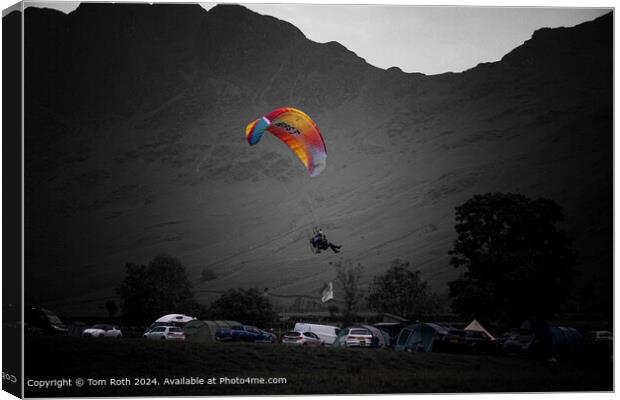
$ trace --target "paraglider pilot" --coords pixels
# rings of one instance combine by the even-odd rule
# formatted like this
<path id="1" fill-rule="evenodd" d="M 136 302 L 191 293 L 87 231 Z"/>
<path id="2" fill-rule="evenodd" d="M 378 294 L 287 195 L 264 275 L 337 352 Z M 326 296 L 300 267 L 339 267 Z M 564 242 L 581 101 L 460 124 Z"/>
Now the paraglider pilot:
<path id="1" fill-rule="evenodd" d="M 320 228 L 314 228 L 314 235 L 311 240 L 311 245 L 315 248 L 317 253 L 320 253 L 321 250 L 326 250 L 329 248 L 335 253 L 339 253 L 341 246 L 329 242 L 323 232 Z"/>

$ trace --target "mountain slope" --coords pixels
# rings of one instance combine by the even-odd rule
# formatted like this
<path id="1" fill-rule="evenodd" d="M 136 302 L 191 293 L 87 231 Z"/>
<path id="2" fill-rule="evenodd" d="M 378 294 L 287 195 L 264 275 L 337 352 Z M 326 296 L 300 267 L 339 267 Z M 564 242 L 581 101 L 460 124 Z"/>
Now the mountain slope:
<path id="1" fill-rule="evenodd" d="M 26 115 L 26 204 L 27 301 L 48 303 L 68 312 L 91 311 L 102 304 L 80 302 L 110 296 L 124 275 L 124 262 L 145 262 L 164 252 L 178 257 L 189 267 L 201 300 L 208 302 L 217 290 L 258 285 L 283 296 L 315 295 L 323 283 L 334 278 L 332 262 L 343 259 L 364 263 L 366 282 L 397 258 L 409 259 L 439 291 L 459 273 L 447 265 L 453 238 L 454 208 L 478 192 L 509 191 L 553 198 L 566 210 L 566 229 L 575 238 L 580 257 L 580 287 L 596 286 L 600 303 L 611 297 L 612 250 L 612 14 L 572 28 L 538 30 L 531 39 L 496 63 L 483 64 L 462 73 L 429 76 L 377 69 L 336 42 L 320 44 L 308 40 L 293 25 L 234 6 L 217 6 L 207 12 L 196 5 L 115 5 L 83 4 L 69 15 L 30 7 L 26 14 Z M 316 180 L 307 177 L 298 161 L 275 138 L 267 137 L 257 147 L 249 148 L 243 135 L 245 124 L 281 105 L 304 109 L 320 125 L 328 147 L 328 167 Z M 340 255 L 310 253 L 306 240 L 311 225 L 322 225 L 331 240 L 344 246 Z M 200 284 L 198 277 L 205 266 L 217 271 L 218 279 Z"/>

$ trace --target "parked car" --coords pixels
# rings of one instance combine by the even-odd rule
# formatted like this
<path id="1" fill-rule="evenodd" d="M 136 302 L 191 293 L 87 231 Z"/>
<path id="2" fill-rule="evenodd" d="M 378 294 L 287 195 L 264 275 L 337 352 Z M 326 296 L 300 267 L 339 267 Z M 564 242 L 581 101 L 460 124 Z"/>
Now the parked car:
<path id="1" fill-rule="evenodd" d="M 116 326 L 107 324 L 96 324 L 90 328 L 86 329 L 82 332 L 82 337 L 93 337 L 104 338 L 104 337 L 121 338 L 122 337 L 122 333 L 120 329 Z"/>
<path id="2" fill-rule="evenodd" d="M 455 329 L 451 329 L 442 339 L 440 344 L 436 350 L 441 349 L 440 351 L 460 353 L 490 353 L 495 352 L 496 347 L 495 342 L 483 332 Z"/>
<path id="3" fill-rule="evenodd" d="M 178 327 L 174 326 L 157 326 L 152 329 L 145 333 L 144 333 L 143 337 L 147 339 L 166 340 L 185 340 L 185 335 L 182 329 Z"/>
<path id="4" fill-rule="evenodd" d="M 334 345 L 341 347 L 369 347 L 373 346 L 373 336 L 371 332 L 367 328 L 359 327 L 347 327 L 349 328 L 342 329 L 339 334 Z"/>
<path id="5" fill-rule="evenodd" d="M 534 341 L 535 336 L 533 331 L 521 331 L 516 334 L 514 334 L 505 339 L 502 346 L 504 350 L 508 353 L 525 353 L 529 352 L 532 345 Z"/>
<path id="6" fill-rule="evenodd" d="M 517 329 L 513 329 L 509 331 L 508 331 L 497 337 L 497 343 L 500 348 L 503 348 L 506 341 L 510 339 L 512 340 L 516 338 L 519 334 L 519 332 Z"/>
<path id="7" fill-rule="evenodd" d="M 609 358 L 613 360 L 613 333 L 609 331 L 590 331 L 585 333 L 584 339 L 585 353 L 587 357 L 600 359 Z"/>
<path id="8" fill-rule="evenodd" d="M 447 351 L 453 349 L 460 348 L 466 346 L 466 331 L 458 329 L 451 329 L 442 339 L 443 348 Z"/>
<path id="9" fill-rule="evenodd" d="M 338 327 L 327 325 L 314 324 L 302 323 L 296 323 L 292 331 L 301 332 L 311 332 L 317 335 L 323 343 L 330 345 L 334 343 L 340 331 Z"/>
<path id="10" fill-rule="evenodd" d="M 222 328 L 218 329 L 215 336 L 216 340 L 223 341 L 240 341 L 260 343 L 275 343 L 277 340 L 276 336 L 272 333 L 264 331 L 252 326 L 238 325 L 227 328 Z"/>
<path id="11" fill-rule="evenodd" d="M 24 311 L 25 322 L 24 326 L 26 334 L 37 334 L 60 335 L 68 335 L 68 330 L 66 326 L 56 314 L 51 311 L 44 308 L 28 306 Z"/>
<path id="12" fill-rule="evenodd" d="M 584 339 L 586 343 L 591 344 L 589 343 L 609 342 L 613 342 L 613 333 L 609 331 L 587 331 Z"/>
<path id="13" fill-rule="evenodd" d="M 325 344 L 319 337 L 319 336 L 312 332 L 301 332 L 291 331 L 286 333 L 283 337 L 282 342 L 283 344 L 302 345 L 310 345 L 321 346 Z"/>

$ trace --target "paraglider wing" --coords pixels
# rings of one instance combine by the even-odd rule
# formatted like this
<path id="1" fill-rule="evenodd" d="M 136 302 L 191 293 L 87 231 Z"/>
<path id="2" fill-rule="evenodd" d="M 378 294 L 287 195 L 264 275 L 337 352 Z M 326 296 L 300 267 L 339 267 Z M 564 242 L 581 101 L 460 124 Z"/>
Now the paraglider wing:
<path id="1" fill-rule="evenodd" d="M 266 115 L 250 123 L 246 128 L 246 138 L 251 146 L 258 143 L 262 137 L 265 131 L 268 131 L 284 142 L 297 156 L 308 170 L 310 176 L 318 176 L 326 165 L 326 149 L 324 141 L 318 127 L 312 119 L 302 111 L 294 108 L 279 108 Z"/>
<path id="2" fill-rule="evenodd" d="M 246 137 L 250 145 L 254 145 L 258 143 L 262 137 L 264 132 L 270 123 L 264 116 L 250 123 L 246 128 Z"/>

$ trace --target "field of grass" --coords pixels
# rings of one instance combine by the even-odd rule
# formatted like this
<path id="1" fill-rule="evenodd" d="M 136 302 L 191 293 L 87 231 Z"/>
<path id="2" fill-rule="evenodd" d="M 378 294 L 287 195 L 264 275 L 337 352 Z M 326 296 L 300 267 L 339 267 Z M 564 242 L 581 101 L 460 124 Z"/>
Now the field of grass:
<path id="1" fill-rule="evenodd" d="M 140 339 L 86 339 L 70 337 L 26 337 L 25 348 L 26 380 L 72 379 L 72 387 L 44 389 L 26 386 L 26 397 L 74 396 L 184 395 L 293 394 L 421 393 L 588 391 L 613 391 L 612 362 L 589 362 L 560 359 L 556 368 L 541 361 L 513 357 L 461 355 L 433 353 L 398 353 L 390 350 L 289 347 L 282 345 L 235 343 L 203 343 L 148 341 Z M 219 384 L 220 377 L 286 378 L 286 383 L 272 384 Z M 180 384 L 165 384 L 164 379 L 204 377 L 205 385 Z M 135 378 L 157 379 L 157 384 L 137 386 Z M 111 386 L 110 379 L 128 378 L 129 385 Z M 90 386 L 87 379 L 104 380 L 106 385 Z M 87 383 L 81 388 L 75 387 L 76 378 L 83 378 Z M 208 378 L 215 378 L 216 384 L 208 384 Z"/>

